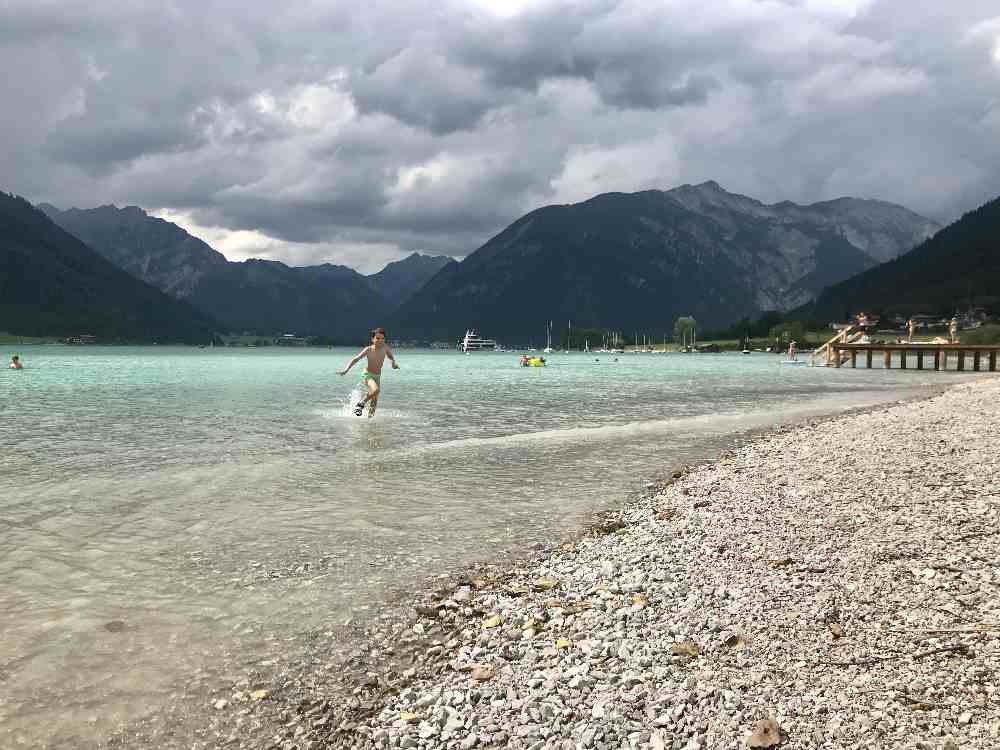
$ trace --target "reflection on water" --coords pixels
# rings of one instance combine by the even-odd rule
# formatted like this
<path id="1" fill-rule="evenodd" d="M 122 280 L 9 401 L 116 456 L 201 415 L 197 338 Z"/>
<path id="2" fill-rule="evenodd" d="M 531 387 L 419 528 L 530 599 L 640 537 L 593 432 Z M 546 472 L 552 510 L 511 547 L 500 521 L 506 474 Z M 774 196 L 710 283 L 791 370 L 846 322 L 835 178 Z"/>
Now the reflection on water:
<path id="1" fill-rule="evenodd" d="M 0 746 L 77 746 L 162 705 L 173 692 L 217 685 L 233 669 L 280 662 L 298 634 L 329 627 L 434 573 L 558 537 L 592 510 L 620 502 L 636 484 L 711 454 L 730 434 L 794 417 L 887 400 L 941 379 L 926 374 L 776 367 L 774 357 L 634 355 L 601 364 L 584 355 L 552 355 L 547 368 L 519 368 L 516 355 L 399 351 L 400 371 L 386 372 L 377 417 L 353 417 L 354 381 L 334 374 L 355 352 L 122 348 L 21 347 L 27 371 L 0 379 L 6 429 L 0 435 L 4 471 L 0 477 L 0 672 Z"/>

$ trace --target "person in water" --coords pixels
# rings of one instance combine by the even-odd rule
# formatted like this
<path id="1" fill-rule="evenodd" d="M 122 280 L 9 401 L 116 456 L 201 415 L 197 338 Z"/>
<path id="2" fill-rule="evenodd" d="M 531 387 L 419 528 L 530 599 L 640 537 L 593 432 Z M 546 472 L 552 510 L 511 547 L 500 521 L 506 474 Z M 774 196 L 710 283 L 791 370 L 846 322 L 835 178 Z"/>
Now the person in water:
<path id="1" fill-rule="evenodd" d="M 9 369 L 16 370 L 23 370 L 23 365 L 20 360 L 19 355 L 13 355 L 11 361 L 9 365 Z"/>
<path id="2" fill-rule="evenodd" d="M 797 361 L 797 342 L 794 340 L 792 340 L 789 345 L 788 352 L 788 361 Z"/>
<path id="3" fill-rule="evenodd" d="M 361 377 L 361 383 L 367 387 L 368 392 L 366 396 L 356 404 L 354 412 L 356 416 L 361 416 L 367 402 L 369 406 L 369 418 L 374 416 L 380 392 L 380 375 L 386 356 L 391 360 L 393 370 L 399 368 L 393 353 L 385 340 L 385 329 L 378 327 L 371 331 L 372 344 L 366 347 L 354 357 L 346 368 L 339 372 L 341 376 L 345 375 L 353 366 L 363 358 L 367 357 L 366 367 Z"/>

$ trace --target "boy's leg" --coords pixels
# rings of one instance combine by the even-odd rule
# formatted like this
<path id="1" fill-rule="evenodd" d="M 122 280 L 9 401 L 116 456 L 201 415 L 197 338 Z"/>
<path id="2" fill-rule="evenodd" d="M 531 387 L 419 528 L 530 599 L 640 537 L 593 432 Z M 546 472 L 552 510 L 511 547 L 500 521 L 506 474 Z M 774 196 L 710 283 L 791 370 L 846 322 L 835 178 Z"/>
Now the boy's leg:
<path id="1" fill-rule="evenodd" d="M 373 417 L 377 406 L 378 398 L 380 394 L 380 388 L 377 382 L 370 378 L 367 383 L 369 391 L 367 398 L 369 405 L 369 418 Z"/>
<path id="2" fill-rule="evenodd" d="M 368 402 L 374 398 L 377 398 L 378 384 L 370 377 L 366 376 L 362 379 L 368 390 L 368 392 L 355 406 L 354 412 L 356 416 L 361 416 L 365 406 Z"/>

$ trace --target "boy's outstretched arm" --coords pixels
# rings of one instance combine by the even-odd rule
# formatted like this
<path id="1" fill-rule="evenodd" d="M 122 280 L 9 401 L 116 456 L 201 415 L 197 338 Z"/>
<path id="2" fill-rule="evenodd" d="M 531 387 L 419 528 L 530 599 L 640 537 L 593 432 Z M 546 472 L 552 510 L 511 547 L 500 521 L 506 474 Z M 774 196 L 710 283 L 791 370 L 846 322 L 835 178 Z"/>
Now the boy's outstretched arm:
<path id="1" fill-rule="evenodd" d="M 392 369 L 399 369 L 399 365 L 397 363 L 393 352 L 391 348 L 386 344 L 387 356 L 392 363 Z"/>
<path id="2" fill-rule="evenodd" d="M 362 351 L 351 360 L 347 367 L 337 373 L 342 376 L 346 374 L 351 368 L 367 354 L 370 347 L 365 347 Z"/>

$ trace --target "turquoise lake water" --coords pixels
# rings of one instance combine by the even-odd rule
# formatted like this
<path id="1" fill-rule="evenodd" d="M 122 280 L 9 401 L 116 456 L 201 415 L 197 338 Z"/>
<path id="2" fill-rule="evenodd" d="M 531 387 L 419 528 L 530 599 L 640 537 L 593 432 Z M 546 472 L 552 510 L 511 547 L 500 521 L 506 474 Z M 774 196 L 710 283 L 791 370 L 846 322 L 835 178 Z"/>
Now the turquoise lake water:
<path id="1" fill-rule="evenodd" d="M 952 374 L 781 366 L 775 355 L 617 355 L 551 354 L 547 368 L 520 368 L 517 354 L 398 350 L 399 371 L 386 370 L 377 418 L 354 418 L 347 405 L 362 365 L 343 379 L 335 374 L 357 350 L 229 349 L 19 346 L 26 370 L 0 372 L 0 459 L 0 747 L 74 747 L 106 736 L 189 691 L 209 691 L 243 669 L 277 669 L 302 635 L 336 628 L 434 575 L 558 539 L 594 511 L 621 503 L 631 491 L 690 462 L 712 457 L 734 433 L 787 420 L 901 398 L 960 377 Z"/>

